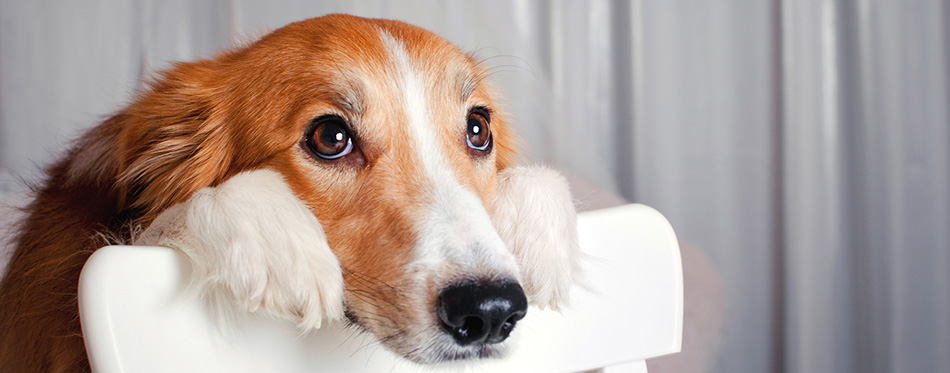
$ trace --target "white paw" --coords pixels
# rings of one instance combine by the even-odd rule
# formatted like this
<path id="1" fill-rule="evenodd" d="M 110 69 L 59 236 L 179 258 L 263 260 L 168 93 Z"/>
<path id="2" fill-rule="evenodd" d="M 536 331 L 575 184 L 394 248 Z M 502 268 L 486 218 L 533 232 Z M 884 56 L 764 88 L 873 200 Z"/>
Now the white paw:
<path id="1" fill-rule="evenodd" d="M 343 282 L 340 264 L 330 249 L 321 226 L 310 210 L 295 196 L 278 173 L 267 170 L 258 170 L 237 175 L 217 187 L 202 189 L 186 202 L 169 209 L 159 216 L 133 244 L 140 245 L 155 245 L 172 247 L 184 252 L 192 261 L 194 283 L 219 311 L 229 315 L 228 307 L 243 309 L 293 321 L 302 329 L 319 328 L 323 322 L 343 318 Z"/>
<path id="2" fill-rule="evenodd" d="M 580 260 L 577 232 L 576 212 L 567 181 L 556 171 L 540 166 L 518 166 L 503 170 L 498 176 L 498 189 L 491 209 L 493 223 L 502 239 L 518 260 L 522 278 L 522 284 L 531 303 L 543 308 L 548 307 L 556 309 L 568 304 L 570 290 L 576 280 L 581 277 Z"/>

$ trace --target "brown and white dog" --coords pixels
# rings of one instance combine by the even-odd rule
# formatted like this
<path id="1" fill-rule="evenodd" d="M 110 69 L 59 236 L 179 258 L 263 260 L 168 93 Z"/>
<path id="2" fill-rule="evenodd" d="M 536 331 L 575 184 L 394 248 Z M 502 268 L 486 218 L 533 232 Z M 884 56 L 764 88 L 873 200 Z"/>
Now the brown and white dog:
<path id="1" fill-rule="evenodd" d="M 204 60 L 178 64 L 162 73 L 125 108 L 83 136 L 67 156 L 48 170 L 48 178 L 28 208 L 0 293 L 0 371 L 86 371 L 88 367 L 77 312 L 77 279 L 86 258 L 108 238 L 113 242 L 170 246 L 188 255 L 194 268 L 195 284 L 219 309 L 262 313 L 295 322 L 304 330 L 320 327 L 324 321 L 342 320 L 373 334 L 384 346 L 414 362 L 425 363 L 504 355 L 509 334 L 531 304 L 555 308 L 563 305 L 578 269 L 575 212 L 564 178 L 545 168 L 516 166 L 516 141 L 485 78 L 488 72 L 478 61 L 429 31 L 395 21 L 331 15 L 286 25 L 252 44 Z"/>

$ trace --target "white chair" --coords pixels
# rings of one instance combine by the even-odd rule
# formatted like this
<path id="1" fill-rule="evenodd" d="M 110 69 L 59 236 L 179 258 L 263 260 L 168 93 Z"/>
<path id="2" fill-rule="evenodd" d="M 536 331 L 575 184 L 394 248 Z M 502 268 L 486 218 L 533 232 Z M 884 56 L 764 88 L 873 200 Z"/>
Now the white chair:
<path id="1" fill-rule="evenodd" d="M 171 249 L 158 247 L 110 246 L 96 251 L 85 265 L 80 279 L 79 300 L 82 328 L 91 365 L 96 372 L 413 372 L 427 369 L 401 359 L 378 345 L 370 336 L 332 324 L 302 336 L 287 322 L 255 317 L 223 329 L 201 300 L 184 291 L 190 267 L 183 255 Z M 632 204 L 580 214 L 578 223 L 582 250 L 593 258 L 585 263 L 586 274 L 597 292 L 574 288 L 571 308 L 560 313 L 531 308 L 512 334 L 514 349 L 509 358 L 433 367 L 430 371 L 454 370 L 500 372 L 646 371 L 644 359 L 680 351 L 683 308 L 682 270 L 678 242 L 670 225 L 660 213 L 644 205 Z"/>

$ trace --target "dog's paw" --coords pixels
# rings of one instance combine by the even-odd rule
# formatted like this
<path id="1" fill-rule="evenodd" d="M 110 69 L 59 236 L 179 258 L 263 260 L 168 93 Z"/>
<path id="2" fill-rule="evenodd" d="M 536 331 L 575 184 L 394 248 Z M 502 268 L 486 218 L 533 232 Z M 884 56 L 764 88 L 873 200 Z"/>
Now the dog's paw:
<path id="1" fill-rule="evenodd" d="M 237 175 L 217 187 L 202 189 L 187 201 L 164 212 L 135 240 L 135 244 L 170 246 L 180 250 L 192 260 L 194 283 L 220 312 L 226 315 L 235 307 L 295 322 L 302 329 L 319 328 L 323 322 L 342 318 L 344 309 L 342 272 L 338 260 L 330 249 L 321 226 L 310 210 L 295 196 L 279 174 L 265 169 Z"/>
<path id="2" fill-rule="evenodd" d="M 498 176 L 498 188 L 491 208 L 493 224 L 504 242 L 519 261 L 524 288 L 530 301 L 539 307 L 557 309 L 569 302 L 570 289 L 581 276 L 576 216 L 576 212 L 567 181 L 554 170 L 539 166 L 532 167 L 518 166 L 503 170 Z"/>

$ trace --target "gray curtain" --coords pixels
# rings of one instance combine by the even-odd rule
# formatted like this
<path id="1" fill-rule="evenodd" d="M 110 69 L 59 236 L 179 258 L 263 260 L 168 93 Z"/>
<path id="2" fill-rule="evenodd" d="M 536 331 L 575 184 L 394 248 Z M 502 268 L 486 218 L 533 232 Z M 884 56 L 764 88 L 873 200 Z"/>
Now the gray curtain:
<path id="1" fill-rule="evenodd" d="M 0 2 L 0 198 L 23 190 L 17 178 L 32 179 L 81 132 L 126 102 L 142 78 L 173 61 L 203 56 L 292 21 L 332 12 L 401 19 L 427 28 L 486 59 L 533 158 L 565 168 L 631 200 L 652 205 L 667 216 L 683 241 L 694 245 L 707 256 L 723 286 L 723 323 L 702 363 L 706 370 L 726 372 L 950 372 L 950 4 L 943 0 L 599 1 L 308 1 L 222 0 L 201 2 L 103 0 L 75 2 L 12 0 Z"/>

